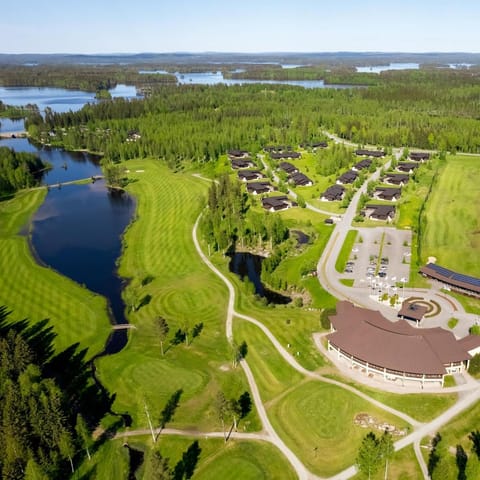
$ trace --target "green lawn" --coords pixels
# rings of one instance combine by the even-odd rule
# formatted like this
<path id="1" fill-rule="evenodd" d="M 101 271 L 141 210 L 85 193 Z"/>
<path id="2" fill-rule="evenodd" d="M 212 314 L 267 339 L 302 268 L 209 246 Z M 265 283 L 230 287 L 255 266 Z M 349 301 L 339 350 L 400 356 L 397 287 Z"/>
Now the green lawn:
<path id="1" fill-rule="evenodd" d="M 44 200 L 46 189 L 19 192 L 14 198 L 0 202 L 0 270 L 1 274 L 0 291 L 0 305 L 6 305 L 12 312 L 11 320 L 29 318 L 33 323 L 48 317 L 57 335 L 55 345 L 58 350 L 62 350 L 78 341 L 83 348 L 88 347 L 90 356 L 103 349 L 111 329 L 106 310 L 106 302 L 104 298 L 91 292 L 67 278 L 62 276 L 51 269 L 39 266 L 32 257 L 26 237 L 18 234 Z"/>
<path id="2" fill-rule="evenodd" d="M 429 394 L 425 393 L 411 394 L 397 394 L 386 392 L 350 382 L 351 385 L 367 394 L 377 400 L 409 415 L 416 420 L 423 422 L 427 422 L 432 420 L 454 404 L 457 400 L 457 394 L 453 393 L 447 394 Z M 334 378 L 344 381 L 346 380 L 335 376 Z"/>
<path id="3" fill-rule="evenodd" d="M 426 226 L 422 239 L 422 261 L 426 261 L 428 256 L 436 256 L 438 264 L 454 270 L 458 272 L 480 277 L 480 263 L 477 258 L 480 250 L 480 185 L 478 178 L 480 156 L 449 156 L 444 167 L 441 171 L 426 206 Z"/>
<path id="4" fill-rule="evenodd" d="M 419 465 L 416 459 L 415 453 L 412 446 L 410 446 L 402 449 L 402 450 L 395 452 L 388 465 L 388 478 L 398 480 L 417 480 L 422 478 L 422 473 Z M 385 476 L 385 466 L 383 463 L 376 474 L 371 476 L 371 480 L 384 480 Z M 368 479 L 369 477 L 359 472 L 353 479 L 360 480 Z"/>
<path id="5" fill-rule="evenodd" d="M 84 480 L 127 480 L 129 468 L 129 454 L 127 448 L 123 447 L 123 440 L 108 440 L 99 446 L 95 453 L 94 451 L 90 462 L 86 457 L 76 471 L 76 475 L 72 478 L 78 478 Z"/>
<path id="6" fill-rule="evenodd" d="M 152 450 L 151 437 L 128 437 L 128 443 L 132 447 L 145 452 L 144 462 L 137 472 L 137 480 L 151 480 L 153 477 L 149 463 L 150 456 L 154 450 L 159 450 L 163 458 L 167 458 L 169 465 L 173 469 L 184 453 L 192 443 L 197 440 L 199 444 L 200 452 L 199 458 L 192 479 L 213 479 L 272 480 L 281 478 L 288 480 L 297 478 L 291 466 L 278 449 L 269 443 L 261 441 L 251 441 L 230 439 L 226 444 L 221 438 L 208 438 L 200 437 L 196 438 L 161 435 Z M 115 456 L 122 458 L 127 452 L 121 440 L 111 441 L 106 460 L 115 461 Z M 127 480 L 126 471 L 121 475 L 112 475 L 108 476 L 108 472 L 97 470 L 97 476 L 87 477 L 88 479 L 107 480 L 114 478 L 118 480 Z M 120 473 L 117 465 L 116 472 Z"/>
<path id="7" fill-rule="evenodd" d="M 173 426 L 215 430 L 222 428 L 213 407 L 217 392 L 222 389 L 228 398 L 236 398 L 248 389 L 242 370 L 230 368 L 232 355 L 226 338 L 224 327 L 228 294 L 226 287 L 202 262 L 192 242 L 192 227 L 203 205 L 208 183 L 187 173 L 174 173 L 157 160 L 130 161 L 126 164 L 130 171 L 145 170 L 131 175 L 134 182 L 128 187 L 137 200 L 137 219 L 128 230 L 124 238 L 125 250 L 120 263 L 120 274 L 136 283 L 148 277 L 150 281 L 140 289 L 140 298 L 151 298 L 146 305 L 129 315 L 129 319 L 138 328 L 131 330 L 128 345 L 119 354 L 101 359 L 98 364 L 99 376 L 109 391 L 116 394 L 114 411 L 127 411 L 132 415 L 134 427 L 145 427 L 147 423 L 144 406 L 146 402 L 155 425 L 168 398 L 178 389 L 183 390 Z M 169 346 L 175 331 L 180 328 L 191 327 L 203 322 L 203 330 L 191 345 Z M 164 316 L 170 327 L 165 356 L 161 355 L 159 339 L 153 321 L 158 316 Z M 260 427 L 255 414 L 251 413 L 242 424 L 254 430 Z"/>
<path id="8" fill-rule="evenodd" d="M 442 438 L 438 450 L 440 456 L 440 460 L 435 469 L 433 476 L 434 480 L 456 480 L 458 478 L 458 469 L 456 465 L 455 452 L 457 445 L 461 445 L 464 449 L 468 456 L 466 475 L 467 480 L 480 478 L 480 462 L 478 458 L 472 450 L 472 443 L 468 437 L 471 432 L 479 430 L 480 406 L 480 402 L 478 402 L 471 407 L 463 412 L 442 428 L 439 432 Z M 422 445 L 426 445 L 430 439 L 422 439 Z M 425 450 L 425 457 L 428 462 L 428 450 Z"/>
<path id="9" fill-rule="evenodd" d="M 463 295 L 459 293 L 451 291 L 446 292 L 446 293 L 456 299 L 464 308 L 467 313 L 472 313 L 480 316 L 480 299 Z"/>
<path id="10" fill-rule="evenodd" d="M 386 421 L 399 427 L 406 427 L 405 422 L 373 406 L 366 401 L 338 387 L 320 382 L 309 381 L 288 392 L 272 404 L 268 409 L 269 416 L 274 427 L 286 443 L 299 457 L 310 470 L 322 476 L 332 476 L 354 463 L 360 444 L 367 431 L 363 428 L 354 424 L 354 416 L 359 413 L 367 413 L 373 416 L 381 422 Z"/>
<path id="11" fill-rule="evenodd" d="M 343 273 L 347 262 L 349 258 L 359 230 L 349 230 L 346 237 L 343 245 L 336 261 L 335 267 L 338 273 Z"/>
<path id="12" fill-rule="evenodd" d="M 372 406 L 364 400 L 338 387 L 320 382 L 307 380 L 283 360 L 270 342 L 257 327 L 244 321 L 236 320 L 234 326 L 235 337 L 245 339 L 249 346 L 247 360 L 253 372 L 272 424 L 281 437 L 306 465 L 310 469 L 319 475 L 333 475 L 354 462 L 357 449 L 366 430 L 354 425 L 353 419 L 357 413 L 367 412 L 379 419 L 388 421 L 400 427 L 405 427 L 404 422 Z M 293 344 L 290 350 L 295 354 L 296 350 Z"/>

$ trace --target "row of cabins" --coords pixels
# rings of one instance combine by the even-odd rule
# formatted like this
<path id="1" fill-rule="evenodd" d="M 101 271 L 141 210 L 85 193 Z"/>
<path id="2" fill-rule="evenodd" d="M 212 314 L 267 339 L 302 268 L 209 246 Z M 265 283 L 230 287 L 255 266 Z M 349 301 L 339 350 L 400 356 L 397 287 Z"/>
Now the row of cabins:
<path id="1" fill-rule="evenodd" d="M 354 165 L 351 170 L 348 171 L 343 174 L 336 180 L 336 184 L 329 187 L 327 190 L 323 192 L 320 198 L 323 201 L 339 201 L 343 199 L 345 192 L 345 187 L 342 185 L 348 184 L 352 184 L 358 177 L 358 172 L 362 170 L 370 167 L 372 163 L 372 159 L 364 159 Z"/>
<path id="2" fill-rule="evenodd" d="M 260 181 L 266 177 L 260 170 L 252 169 L 255 165 L 248 152 L 244 150 L 231 150 L 227 153 L 230 160 L 232 168 L 237 171 L 237 175 L 239 180 L 246 183 L 246 188 L 248 193 L 254 195 L 264 195 L 272 192 L 277 189 L 269 181 Z M 283 210 L 297 205 L 297 203 L 291 200 L 285 195 L 262 198 L 262 205 L 265 210 L 273 212 Z M 299 171 L 294 168 L 291 173 L 295 175 Z"/>
<path id="3" fill-rule="evenodd" d="M 415 161 L 409 162 L 398 162 L 397 169 L 398 173 L 392 173 L 386 174 L 382 181 L 396 187 L 388 187 L 380 186 L 375 189 L 373 197 L 375 199 L 394 202 L 399 200 L 402 192 L 401 187 L 407 184 L 410 178 L 410 174 L 414 172 L 419 167 L 419 163 L 428 160 L 431 154 L 424 152 L 413 152 L 408 156 Z M 371 219 L 389 222 L 393 221 L 396 211 L 395 206 L 391 205 L 385 205 L 367 204 L 362 214 Z"/>
<path id="4" fill-rule="evenodd" d="M 279 164 L 279 168 L 284 171 L 288 174 L 288 180 L 292 182 L 296 186 L 309 186 L 313 185 L 313 181 L 308 177 L 304 174 L 300 172 L 296 166 L 287 162 L 282 162 Z"/>
<path id="5" fill-rule="evenodd" d="M 421 384 L 422 388 L 427 384 L 443 384 L 446 375 L 466 370 L 473 355 L 480 352 L 480 336 L 470 335 L 457 341 L 453 333 L 439 327 L 418 329 L 412 326 L 405 320 L 390 322 L 379 312 L 358 307 L 347 301 L 337 302 L 336 315 L 330 316 L 332 333 L 327 336 L 328 350 L 334 354 L 338 360 L 343 359 L 353 368 L 359 369 L 368 376 L 379 376 L 385 380 L 404 382 L 406 380 Z"/>

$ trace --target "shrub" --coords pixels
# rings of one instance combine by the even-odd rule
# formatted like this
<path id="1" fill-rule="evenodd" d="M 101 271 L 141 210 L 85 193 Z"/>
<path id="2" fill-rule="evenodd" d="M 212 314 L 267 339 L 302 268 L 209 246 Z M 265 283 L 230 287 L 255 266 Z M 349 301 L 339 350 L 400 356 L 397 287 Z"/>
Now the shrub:
<path id="1" fill-rule="evenodd" d="M 477 376 L 480 374 L 480 354 L 477 354 L 473 356 L 474 357 L 470 360 L 468 372 L 472 375 Z"/>
<path id="2" fill-rule="evenodd" d="M 336 314 L 336 310 L 331 308 L 329 309 L 325 309 L 321 312 L 320 319 L 321 326 L 326 330 L 330 330 L 331 326 L 331 323 L 329 317 Z"/>

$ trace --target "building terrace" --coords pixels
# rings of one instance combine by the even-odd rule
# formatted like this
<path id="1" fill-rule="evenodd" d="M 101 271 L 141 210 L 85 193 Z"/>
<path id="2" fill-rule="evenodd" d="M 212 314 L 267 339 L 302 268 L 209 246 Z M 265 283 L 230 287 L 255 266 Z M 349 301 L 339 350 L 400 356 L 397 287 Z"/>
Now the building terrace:
<path id="1" fill-rule="evenodd" d="M 443 385 L 445 375 L 464 371 L 468 366 L 471 355 L 464 344 L 456 339 L 452 333 L 439 327 L 424 329 L 413 327 L 404 320 L 390 322 L 378 312 L 358 307 L 347 301 L 342 301 L 337 303 L 337 314 L 330 317 L 332 332 L 327 336 L 328 350 L 336 353 L 338 359 L 344 358 L 353 367 L 361 368 L 367 375 L 379 374 L 386 380 L 412 380 L 422 384 L 437 382 Z M 469 344 L 468 349 L 474 348 Z M 476 346 L 480 346 L 480 339 Z"/>

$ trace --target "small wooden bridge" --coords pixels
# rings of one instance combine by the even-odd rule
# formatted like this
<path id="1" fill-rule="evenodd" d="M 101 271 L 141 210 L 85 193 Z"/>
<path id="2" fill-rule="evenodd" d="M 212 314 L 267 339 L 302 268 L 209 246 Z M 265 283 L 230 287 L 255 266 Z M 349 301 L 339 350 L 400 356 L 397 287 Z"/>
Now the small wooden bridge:
<path id="1" fill-rule="evenodd" d="M 0 132 L 0 138 L 23 138 L 27 137 L 27 132 L 25 131 L 17 131 L 15 132 Z"/>
<path id="2" fill-rule="evenodd" d="M 138 328 L 135 325 L 131 324 L 114 324 L 116 325 L 112 325 L 112 329 L 115 330 L 121 330 L 134 329 Z"/>

